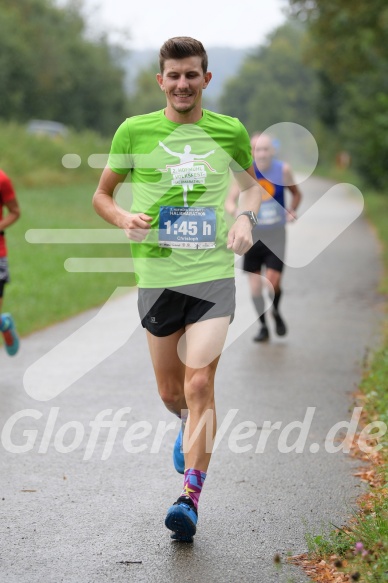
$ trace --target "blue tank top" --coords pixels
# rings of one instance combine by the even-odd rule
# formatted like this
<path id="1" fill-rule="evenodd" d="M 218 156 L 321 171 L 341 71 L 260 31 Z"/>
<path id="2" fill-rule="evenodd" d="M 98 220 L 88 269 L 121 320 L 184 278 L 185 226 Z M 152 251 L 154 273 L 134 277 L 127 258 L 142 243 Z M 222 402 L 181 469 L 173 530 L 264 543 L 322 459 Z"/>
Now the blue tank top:
<path id="1" fill-rule="evenodd" d="M 285 202 L 283 180 L 283 171 L 284 163 L 278 160 L 273 159 L 269 168 L 265 169 L 265 176 L 260 172 L 255 163 L 254 165 L 257 181 L 264 189 L 267 194 L 263 196 L 260 209 L 258 215 L 258 228 L 271 228 L 284 226 L 286 221 L 285 210 Z"/>

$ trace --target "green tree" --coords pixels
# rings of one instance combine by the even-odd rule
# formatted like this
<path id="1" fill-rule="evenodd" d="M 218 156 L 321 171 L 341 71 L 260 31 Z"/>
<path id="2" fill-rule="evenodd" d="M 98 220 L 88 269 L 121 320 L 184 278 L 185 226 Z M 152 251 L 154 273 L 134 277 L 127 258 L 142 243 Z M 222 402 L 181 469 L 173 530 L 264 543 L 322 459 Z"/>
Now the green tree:
<path id="1" fill-rule="evenodd" d="M 2 0 L 0 0 L 0 7 L 1 14 L 0 23 L 0 116 L 5 118 L 22 119 L 24 113 L 29 106 L 28 92 L 34 83 L 34 64 L 35 58 L 32 51 L 28 36 L 21 31 L 19 14 Z"/>
<path id="2" fill-rule="evenodd" d="M 61 121 L 76 128 L 90 128 L 104 133 L 111 132 L 128 112 L 128 103 L 124 88 L 124 71 L 118 63 L 117 54 L 104 38 L 92 41 L 86 38 L 84 21 L 74 2 L 60 9 L 53 0 L 17 0 L 12 3 L 0 0 L 0 117 L 22 121 L 35 117 Z"/>
<path id="3" fill-rule="evenodd" d="M 238 74 L 226 84 L 220 102 L 221 112 L 239 117 L 251 132 L 264 129 L 273 124 L 281 122 L 292 122 L 301 124 L 309 129 L 313 129 L 316 116 L 314 108 L 317 94 L 317 80 L 314 71 L 305 64 L 303 56 L 306 37 L 303 27 L 297 22 L 291 21 L 275 30 L 268 38 L 267 43 L 263 46 L 258 48 L 246 58 Z"/>
<path id="4" fill-rule="evenodd" d="M 387 172 L 388 146 L 388 9 L 386 0 L 362 0 L 355 2 L 348 0 L 290 0 L 291 8 L 294 14 L 308 23 L 311 41 L 308 60 L 318 72 L 321 81 L 319 106 L 322 120 L 342 146 L 349 150 L 355 166 L 369 183 L 379 187 L 385 187 Z"/>
<path id="5" fill-rule="evenodd" d="M 375 68 L 382 61 L 386 61 L 388 57 L 388 6 L 385 0 L 360 0 L 356 3 L 352 0 L 290 0 L 291 11 L 300 18 L 308 21 L 314 42 L 310 46 L 312 52 L 310 56 L 333 81 L 339 83 L 345 83 L 360 74 L 371 68 Z"/>
<path id="6" fill-rule="evenodd" d="M 138 115 L 147 113 L 161 109 L 166 106 L 166 100 L 164 92 L 160 88 L 156 79 L 156 75 L 159 71 L 157 63 L 140 70 L 135 81 L 135 90 L 131 97 L 131 110 L 134 115 Z"/>

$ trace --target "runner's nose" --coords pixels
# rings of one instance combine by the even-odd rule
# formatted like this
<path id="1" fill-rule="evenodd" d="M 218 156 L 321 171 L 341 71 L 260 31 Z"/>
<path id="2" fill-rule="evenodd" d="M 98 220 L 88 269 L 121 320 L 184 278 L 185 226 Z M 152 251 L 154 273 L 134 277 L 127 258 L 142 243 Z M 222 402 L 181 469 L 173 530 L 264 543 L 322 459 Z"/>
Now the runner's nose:
<path id="1" fill-rule="evenodd" d="M 181 89 L 187 89 L 189 85 L 188 82 L 187 78 L 183 75 L 182 74 L 179 78 L 178 83 L 178 88 Z"/>

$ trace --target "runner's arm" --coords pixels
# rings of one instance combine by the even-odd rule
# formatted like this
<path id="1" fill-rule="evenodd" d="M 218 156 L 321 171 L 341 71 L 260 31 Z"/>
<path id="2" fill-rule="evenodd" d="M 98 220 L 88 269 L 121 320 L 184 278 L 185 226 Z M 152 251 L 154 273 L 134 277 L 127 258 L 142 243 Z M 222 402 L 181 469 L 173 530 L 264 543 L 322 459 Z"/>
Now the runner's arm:
<path id="1" fill-rule="evenodd" d="M 126 174 L 119 174 L 106 167 L 103 171 L 96 191 L 93 197 L 93 206 L 98 215 L 102 217 L 107 222 L 124 230 L 129 239 L 136 241 L 142 241 L 148 234 L 152 218 L 144 213 L 129 213 L 116 204 L 113 196 L 116 189 L 126 179 Z"/>
<path id="2" fill-rule="evenodd" d="M 233 172 L 239 188 L 240 194 L 238 201 L 237 214 L 236 212 L 237 217 L 229 232 L 228 237 L 227 247 L 239 255 L 246 253 L 253 244 L 252 237 L 252 226 L 250 220 L 246 215 L 238 216 L 241 213 L 245 211 L 253 211 L 256 216 L 258 213 L 261 201 L 261 187 L 257 182 L 253 165 L 244 172 Z"/>
<path id="3" fill-rule="evenodd" d="M 233 176 L 232 176 L 230 189 L 225 201 L 225 210 L 232 216 L 236 216 L 237 208 L 237 203 L 240 191 L 238 184 Z"/>
<path id="4" fill-rule="evenodd" d="M 8 211 L 6 215 L 0 222 L 0 230 L 4 230 L 18 220 L 20 216 L 20 208 L 18 202 L 16 198 L 8 201 L 4 203 L 4 204 Z"/>
<path id="5" fill-rule="evenodd" d="M 284 164 L 283 173 L 284 183 L 290 191 L 292 195 L 292 200 L 291 207 L 287 211 L 288 214 L 287 219 L 292 220 L 296 219 L 296 211 L 300 204 L 302 197 L 302 195 L 298 187 L 295 183 L 295 181 L 291 167 L 287 164 Z"/>

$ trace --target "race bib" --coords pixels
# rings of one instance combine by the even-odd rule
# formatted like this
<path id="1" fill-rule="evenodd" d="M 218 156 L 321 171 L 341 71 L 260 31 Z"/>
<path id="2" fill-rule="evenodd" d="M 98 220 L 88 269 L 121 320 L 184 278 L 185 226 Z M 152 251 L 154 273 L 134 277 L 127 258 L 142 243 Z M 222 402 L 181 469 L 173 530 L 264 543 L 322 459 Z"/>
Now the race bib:
<path id="1" fill-rule="evenodd" d="M 160 206 L 159 227 L 159 246 L 162 247 L 184 249 L 207 249 L 215 247 L 216 231 L 216 218 L 215 209 L 210 207 L 180 207 Z"/>
<path id="2" fill-rule="evenodd" d="M 277 225 L 284 224 L 285 220 L 285 212 L 283 207 L 274 199 L 263 201 L 258 216 L 258 226 L 273 226 Z"/>

